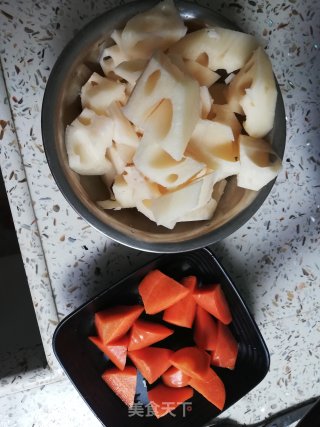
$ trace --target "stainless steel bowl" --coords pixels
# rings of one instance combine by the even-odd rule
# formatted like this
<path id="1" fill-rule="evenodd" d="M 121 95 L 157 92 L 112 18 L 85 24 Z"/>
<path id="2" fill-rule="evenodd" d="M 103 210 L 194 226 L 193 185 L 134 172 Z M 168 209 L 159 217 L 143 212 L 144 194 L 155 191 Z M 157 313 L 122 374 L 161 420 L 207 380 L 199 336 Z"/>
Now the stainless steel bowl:
<path id="1" fill-rule="evenodd" d="M 81 111 L 80 96 L 80 89 L 92 72 L 98 70 L 98 60 L 104 47 L 113 44 L 110 35 L 113 30 L 123 28 L 127 20 L 136 14 L 153 6 L 159 1 L 145 1 L 136 1 L 109 11 L 95 19 L 79 32 L 65 48 L 55 64 L 46 87 L 42 109 L 42 130 L 43 142 L 48 163 L 56 182 L 66 199 L 87 222 L 107 236 L 125 245 L 142 250 L 154 252 L 181 252 L 203 247 L 223 239 L 241 227 L 260 207 L 268 195 L 274 183 L 270 183 L 259 192 L 255 192 L 238 188 L 234 177 L 229 180 L 226 190 L 212 220 L 177 224 L 173 231 L 156 225 L 134 209 L 124 209 L 120 211 L 102 211 L 94 202 L 105 198 L 106 190 L 99 177 L 90 177 L 80 176 L 69 168 L 64 138 L 66 126 L 72 122 Z M 239 30 L 235 25 L 212 10 L 184 1 L 176 1 L 181 15 L 188 26 L 194 28 L 214 25 Z M 268 137 L 278 155 L 283 158 L 286 131 L 284 106 L 279 86 L 274 127 Z"/>

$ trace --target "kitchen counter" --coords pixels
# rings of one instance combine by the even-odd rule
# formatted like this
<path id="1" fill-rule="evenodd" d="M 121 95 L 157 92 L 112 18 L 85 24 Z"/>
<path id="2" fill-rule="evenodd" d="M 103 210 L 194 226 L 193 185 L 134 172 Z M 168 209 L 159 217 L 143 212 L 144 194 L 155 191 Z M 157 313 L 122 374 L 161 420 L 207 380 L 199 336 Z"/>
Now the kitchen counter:
<path id="1" fill-rule="evenodd" d="M 60 193 L 50 173 L 42 146 L 40 115 L 44 89 L 52 67 L 62 49 L 75 33 L 94 17 L 123 1 L 47 0 L 3 0 L 0 6 L 0 54 L 2 69 L 0 84 L 0 163 L 8 194 L 26 272 L 47 360 L 47 367 L 35 370 L 25 367 L 19 375 L 12 374 L 0 379 L 0 426 L 94 426 L 99 424 L 62 373 L 52 352 L 51 341 L 53 332 L 58 322 L 97 292 L 155 256 L 124 247 L 107 239 L 83 221 L 68 204 Z M 287 117 L 287 143 L 282 170 L 269 197 L 253 218 L 234 234 L 212 248 L 238 286 L 261 330 L 271 354 L 271 370 L 261 384 L 227 412 L 232 418 L 249 423 L 256 421 L 287 406 L 320 394 L 319 358 L 320 338 L 319 310 L 320 306 L 320 154 L 319 146 L 320 100 L 319 72 L 320 68 L 320 4 L 318 0 L 261 2 L 241 0 L 231 2 L 217 1 L 198 1 L 221 12 L 244 30 L 257 36 L 269 54 L 284 98 Z"/>

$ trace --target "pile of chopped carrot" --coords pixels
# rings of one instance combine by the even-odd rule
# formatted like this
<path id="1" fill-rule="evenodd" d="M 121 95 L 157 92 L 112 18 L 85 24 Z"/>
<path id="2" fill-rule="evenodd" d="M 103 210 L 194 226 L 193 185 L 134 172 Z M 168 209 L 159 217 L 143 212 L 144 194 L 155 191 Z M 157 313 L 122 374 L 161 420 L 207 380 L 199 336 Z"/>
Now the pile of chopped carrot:
<path id="1" fill-rule="evenodd" d="M 143 304 L 127 306 L 118 305 L 96 313 L 95 318 L 96 336 L 89 336 L 90 341 L 115 364 L 102 374 L 102 379 L 128 407 L 132 407 L 136 391 L 137 369 L 149 384 L 148 397 L 156 417 L 160 418 L 176 408 L 186 400 L 191 399 L 195 390 L 220 410 L 224 408 L 226 397 L 225 385 L 211 366 L 231 369 L 235 368 L 238 351 L 238 344 L 228 326 L 232 320 L 231 312 L 220 284 L 215 284 L 199 287 L 197 278 L 193 276 L 183 278 L 180 283 L 157 269 L 149 272 L 140 283 L 138 288 Z M 176 326 L 191 329 L 194 345 L 176 350 L 152 345 L 161 341 L 174 334 Z M 162 318 L 169 326 L 157 322 L 152 316 L 163 312 Z M 170 406 L 163 403 L 170 402 Z"/>

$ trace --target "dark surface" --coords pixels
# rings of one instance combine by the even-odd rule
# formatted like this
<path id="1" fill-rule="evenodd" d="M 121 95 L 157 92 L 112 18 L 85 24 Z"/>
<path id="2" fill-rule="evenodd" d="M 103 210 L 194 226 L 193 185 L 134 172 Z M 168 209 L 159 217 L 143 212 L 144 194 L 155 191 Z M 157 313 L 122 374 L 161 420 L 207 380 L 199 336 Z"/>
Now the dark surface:
<path id="1" fill-rule="evenodd" d="M 13 222 L 8 201 L 1 171 L 0 168 L 0 258 L 6 256 L 20 253 L 19 245 L 16 236 Z"/>
<path id="2" fill-rule="evenodd" d="M 298 424 L 297 427 L 320 427 L 320 399 L 318 399 L 311 409 L 302 419 Z"/>
<path id="3" fill-rule="evenodd" d="M 239 354 L 235 370 L 216 369 L 226 386 L 227 396 L 225 410 L 246 394 L 264 378 L 269 368 L 269 354 L 259 330 L 237 290 L 219 263 L 208 249 L 202 249 L 184 254 L 174 254 L 164 255 L 149 263 L 94 298 L 71 314 L 57 327 L 53 340 L 54 351 L 62 366 L 77 389 L 100 420 L 107 426 L 113 427 L 140 426 L 202 426 L 221 413 L 201 396 L 195 392 L 192 402 L 192 410 L 182 417 L 182 407 L 174 411 L 176 418 L 168 415 L 158 420 L 154 417 L 128 416 L 128 409 L 112 391 L 101 381 L 101 375 L 110 362 L 89 341 L 87 337 L 95 332 L 93 322 L 95 312 L 117 304 L 135 304 L 141 302 L 137 289 L 140 280 L 151 270 L 157 268 L 178 280 L 187 275 L 196 275 L 202 285 L 220 282 L 231 308 L 233 317 L 231 328 L 239 344 Z M 170 337 L 158 345 L 178 348 L 187 345 L 191 331 L 183 332 L 181 327 L 179 333 L 174 335 L 175 339 Z M 146 390 L 139 376 L 137 387 L 137 401 L 147 404 Z"/>
<path id="4" fill-rule="evenodd" d="M 40 335 L 24 267 L 4 185 L 0 169 L 0 378 L 10 375 L 18 374 L 24 371 L 38 368 L 46 365 L 46 359 Z"/>

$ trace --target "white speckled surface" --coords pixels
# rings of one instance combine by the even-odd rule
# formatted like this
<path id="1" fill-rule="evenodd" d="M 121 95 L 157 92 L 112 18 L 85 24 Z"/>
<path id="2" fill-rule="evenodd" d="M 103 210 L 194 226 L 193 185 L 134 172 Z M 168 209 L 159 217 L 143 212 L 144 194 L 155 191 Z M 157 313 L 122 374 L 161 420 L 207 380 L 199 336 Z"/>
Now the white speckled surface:
<path id="1" fill-rule="evenodd" d="M 213 2 L 199 1 L 202 5 L 209 5 L 234 21 L 245 30 L 257 36 L 269 52 L 284 98 L 288 121 L 287 145 L 283 169 L 270 196 L 255 216 L 236 233 L 212 248 L 238 285 L 265 338 L 271 354 L 271 370 L 263 382 L 228 412 L 232 417 L 243 422 L 254 422 L 289 405 L 320 394 L 319 358 L 320 336 L 319 310 L 320 306 L 320 190 L 320 81 L 320 5 L 318 0 L 294 1 L 218 1 Z M 20 148 L 9 125 L 1 135 L 1 165 L 6 183 L 32 294 L 49 364 L 49 368 L 37 374 L 38 382 L 59 380 L 61 374 L 52 356 L 50 343 L 57 317 L 61 319 L 109 283 L 116 280 L 154 256 L 129 249 L 109 241 L 81 220 L 60 194 L 48 169 L 41 141 L 40 114 L 43 91 L 54 61 L 72 35 L 92 18 L 121 1 L 54 0 L 50 2 L 27 0 L 3 1 L 0 6 L 0 54 Z M 68 382 L 63 381 L 0 399 L 0 426 L 93 426 L 98 424 L 86 406 Z M 19 385 L 13 387 L 6 379 L 1 382 L 5 394 L 32 385 L 27 373 Z M 1 87 L 0 118 L 9 121 L 7 103 L 3 104 L 4 93 Z"/>
<path id="2" fill-rule="evenodd" d="M 20 247 L 36 313 L 48 365 L 45 369 L 29 370 L 27 365 L 18 375 L 13 373 L 17 361 L 22 359 L 22 353 L 28 354 L 32 349 L 22 349 L 14 354 L 6 354 L 5 349 L 1 349 L 1 360 L 3 371 L 8 372 L 6 378 L 0 378 L 0 396 L 26 388 L 34 387 L 41 384 L 61 378 L 62 374 L 52 351 L 51 338 L 58 321 L 55 304 L 49 279 L 35 215 L 33 210 L 27 181 L 18 141 L 15 133 L 14 124 L 12 120 L 2 73 L 0 73 L 0 89 L 1 99 L 0 104 L 1 118 L 6 124 L 1 138 L 0 153 L 0 165 L 5 183 Z"/>

